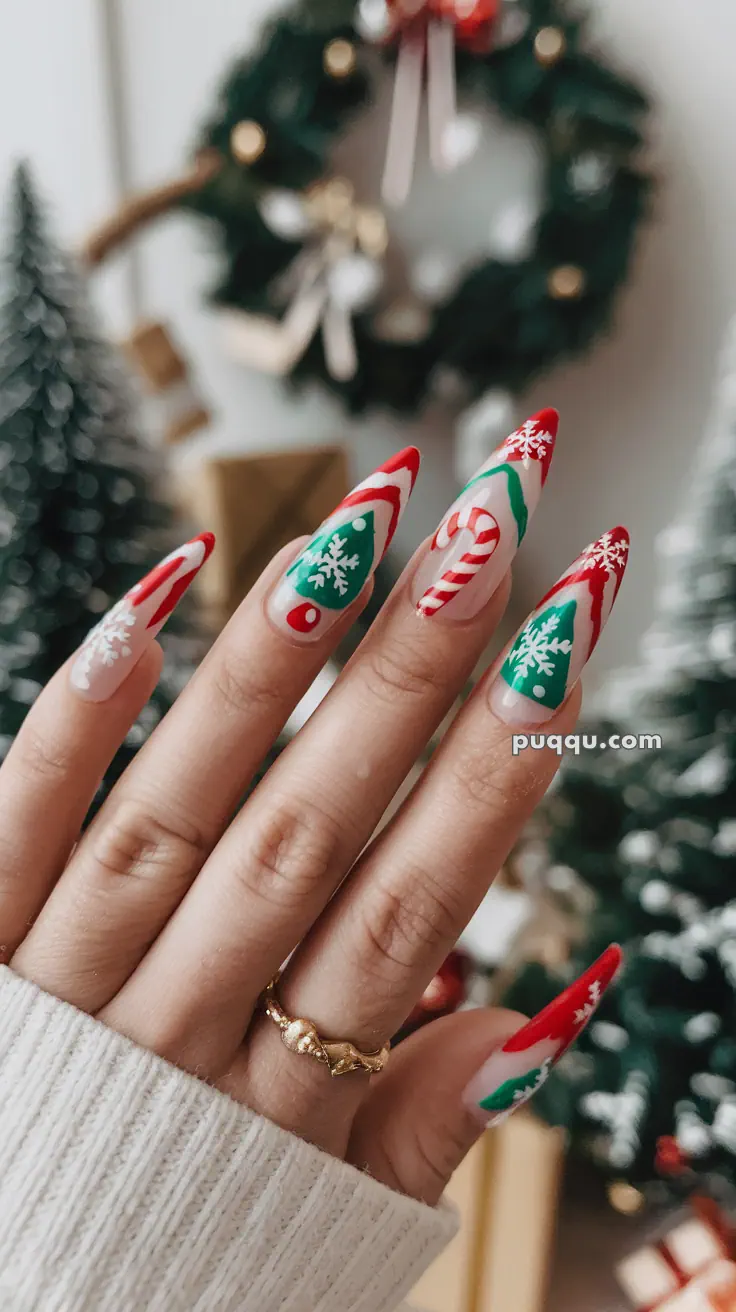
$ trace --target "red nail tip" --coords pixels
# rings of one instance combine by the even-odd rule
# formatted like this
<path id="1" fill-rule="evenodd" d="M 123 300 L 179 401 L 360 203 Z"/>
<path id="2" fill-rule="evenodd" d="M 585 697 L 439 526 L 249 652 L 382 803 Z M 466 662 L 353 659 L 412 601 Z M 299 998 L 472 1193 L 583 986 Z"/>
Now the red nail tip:
<path id="1" fill-rule="evenodd" d="M 216 539 L 214 533 L 206 531 L 192 539 L 192 542 L 201 541 L 205 548 L 205 555 L 202 563 L 205 563 L 212 553 L 216 544 Z"/>
<path id="2" fill-rule="evenodd" d="M 542 487 L 546 482 L 555 448 L 559 417 L 554 409 L 545 409 L 530 417 L 508 436 L 500 446 L 499 451 L 505 461 L 529 468 L 533 463 L 540 466 Z"/>
<path id="3" fill-rule="evenodd" d="M 157 565 L 145 575 L 130 593 L 131 600 L 133 607 L 139 607 L 153 595 L 180 567 L 184 562 L 185 557 L 181 555 L 175 555 Z"/>
<path id="4" fill-rule="evenodd" d="M 554 408 L 548 407 L 541 410 L 531 418 L 554 438 L 557 437 L 559 425 L 559 412 Z"/>
<path id="5" fill-rule="evenodd" d="M 409 471 L 412 482 L 412 490 L 417 477 L 421 460 L 421 454 L 417 447 L 408 446 L 390 458 L 375 471 L 377 472 L 392 473 L 400 469 L 405 468 Z"/>
<path id="6" fill-rule="evenodd" d="M 628 564 L 630 543 L 630 538 L 627 528 L 618 526 L 603 534 L 588 546 L 571 565 L 568 573 L 559 580 L 552 591 L 558 591 L 562 585 L 588 579 L 593 573 L 608 576 L 615 575 L 617 584 L 616 594 L 619 588 Z"/>
<path id="7" fill-rule="evenodd" d="M 503 1048 L 503 1052 L 517 1052 L 522 1051 L 545 1039 L 559 1039 L 562 1045 L 558 1057 L 572 1044 L 585 1027 L 597 1008 L 599 1002 L 617 974 L 623 959 L 622 950 L 618 944 L 612 944 L 584 973 L 525 1026 L 508 1040 Z"/>

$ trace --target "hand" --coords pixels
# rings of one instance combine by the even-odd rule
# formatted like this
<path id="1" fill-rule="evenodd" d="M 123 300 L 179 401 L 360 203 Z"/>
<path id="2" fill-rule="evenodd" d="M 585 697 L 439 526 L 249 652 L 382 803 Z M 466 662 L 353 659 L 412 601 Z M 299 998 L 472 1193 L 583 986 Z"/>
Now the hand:
<path id="1" fill-rule="evenodd" d="M 377 838 L 370 839 L 413 764 L 466 683 L 498 624 L 509 593 L 508 567 L 543 487 L 556 428 L 555 412 L 544 412 L 498 451 L 407 568 L 384 610 L 332 691 L 239 812 L 238 803 L 280 729 L 370 595 L 372 571 L 386 548 L 415 481 L 418 453 L 402 452 L 345 500 L 309 546 L 296 543 L 280 552 L 235 615 L 164 722 L 157 728 L 86 831 L 79 835 L 101 775 L 156 684 L 162 657 L 154 636 L 213 546 L 208 534 L 186 545 L 126 597 L 38 697 L 0 772 L 0 944 L 10 968 L 293 1132 L 413 1196 L 433 1203 L 484 1124 L 523 1102 L 586 1021 L 618 964 L 615 949 L 527 1029 L 522 1018 L 504 1011 L 470 1011 L 431 1025 L 397 1048 L 383 1073 L 336 1076 L 311 1056 L 289 1051 L 262 1006 L 262 992 L 288 957 L 276 994 L 288 1016 L 311 1018 L 322 1038 L 350 1040 L 361 1052 L 374 1053 L 397 1031 L 478 905 L 558 766 L 549 748 L 511 755 L 515 729 L 569 734 L 579 711 L 578 677 L 612 605 L 625 565 L 627 539 L 617 530 L 580 558 L 526 626 L 520 642 L 481 679 L 418 784 Z"/>

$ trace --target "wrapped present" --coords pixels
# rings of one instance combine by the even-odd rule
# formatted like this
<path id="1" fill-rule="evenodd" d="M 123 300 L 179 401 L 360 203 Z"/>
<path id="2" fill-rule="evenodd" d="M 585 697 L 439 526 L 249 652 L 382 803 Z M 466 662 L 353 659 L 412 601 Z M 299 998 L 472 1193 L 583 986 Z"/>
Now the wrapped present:
<path id="1" fill-rule="evenodd" d="M 691 1212 L 667 1227 L 660 1237 L 641 1248 L 618 1265 L 616 1274 L 632 1308 L 639 1312 L 736 1312 L 736 1267 L 731 1226 L 727 1218 L 711 1200 L 695 1198 Z"/>
<path id="2" fill-rule="evenodd" d="M 427 1272 L 409 1297 L 410 1305 L 426 1312 L 545 1312 L 564 1158 L 565 1133 L 542 1124 L 530 1112 L 519 1112 L 491 1133 L 483 1135 L 450 1182 L 446 1197 L 459 1209 L 461 1226 L 459 1234 Z"/>
<path id="3" fill-rule="evenodd" d="M 338 445 L 213 459 L 178 474 L 178 494 L 195 523 L 205 525 L 216 534 L 218 545 L 202 583 L 205 604 L 220 623 L 230 616 L 276 552 L 293 538 L 312 533 L 349 491 L 346 452 Z"/>
<path id="4" fill-rule="evenodd" d="M 156 413 L 156 423 L 166 443 L 176 443 L 208 426 L 211 420 L 210 412 L 199 396 L 192 378 L 190 368 L 165 326 L 156 322 L 145 322 L 138 325 L 127 341 L 122 344 L 124 352 L 137 373 Z"/>

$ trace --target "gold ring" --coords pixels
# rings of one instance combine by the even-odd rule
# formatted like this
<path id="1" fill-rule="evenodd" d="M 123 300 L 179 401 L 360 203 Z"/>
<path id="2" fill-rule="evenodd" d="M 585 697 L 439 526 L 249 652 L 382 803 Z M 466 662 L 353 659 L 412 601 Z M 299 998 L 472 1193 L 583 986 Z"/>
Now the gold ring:
<path id="1" fill-rule="evenodd" d="M 334 1077 L 357 1071 L 364 1071 L 372 1075 L 381 1072 L 387 1064 L 390 1048 L 388 1044 L 377 1052 L 361 1053 L 351 1041 L 328 1040 L 321 1037 L 312 1021 L 302 1018 L 294 1018 L 287 1015 L 276 997 L 275 989 L 278 982 L 278 975 L 262 993 L 262 1002 L 266 1015 L 279 1027 L 282 1041 L 289 1050 L 296 1053 L 309 1055 L 329 1069 L 330 1075 Z"/>

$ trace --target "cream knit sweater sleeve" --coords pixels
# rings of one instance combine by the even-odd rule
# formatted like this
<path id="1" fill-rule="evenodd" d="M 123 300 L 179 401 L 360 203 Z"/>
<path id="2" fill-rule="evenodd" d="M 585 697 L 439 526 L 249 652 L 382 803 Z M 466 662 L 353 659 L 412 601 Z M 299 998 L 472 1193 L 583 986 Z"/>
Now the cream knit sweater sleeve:
<path id="1" fill-rule="evenodd" d="M 456 1230 L 456 1219 L 449 1207 L 430 1208 L 391 1191 L 350 1166 L 334 1160 L 13 974 L 0 966 L 0 1308 L 14 1312 L 392 1312 Z"/>

